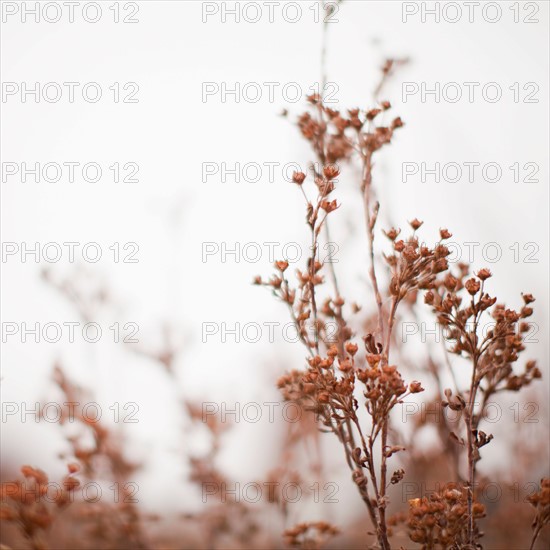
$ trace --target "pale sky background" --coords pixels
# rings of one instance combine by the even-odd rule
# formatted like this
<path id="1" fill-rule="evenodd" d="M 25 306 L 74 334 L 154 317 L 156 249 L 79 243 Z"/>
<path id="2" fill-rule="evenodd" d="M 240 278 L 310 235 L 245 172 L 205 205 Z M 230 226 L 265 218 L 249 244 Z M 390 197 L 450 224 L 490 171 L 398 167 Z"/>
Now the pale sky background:
<path id="1" fill-rule="evenodd" d="M 83 22 L 77 7 L 74 23 L 21 22 L 20 13 L 8 17 L 1 27 L 1 75 L 3 83 L 98 82 L 104 97 L 94 104 L 83 101 L 77 89 L 76 102 L 21 102 L 21 94 L 2 98 L 2 163 L 98 162 L 104 174 L 98 183 L 74 182 L 22 182 L 17 174 L 2 182 L 2 242 L 98 242 L 104 254 L 97 264 L 83 264 L 93 281 L 105 281 L 116 304 L 97 313 L 104 335 L 99 343 L 21 343 L 20 336 L 10 336 L 2 347 L 2 400 L 20 403 L 57 399 L 50 380 L 53 361 L 60 360 L 74 380 L 89 388 L 106 408 L 116 402 L 138 402 L 140 423 L 122 426 L 135 457 L 146 462 L 139 496 L 151 503 L 182 500 L 172 487 L 184 470 L 176 451 L 186 448 L 177 396 L 234 404 L 279 400 L 273 381 L 287 368 L 300 367 L 305 351 L 297 344 L 285 343 L 276 329 L 277 344 L 270 344 L 266 330 L 258 343 L 221 343 L 218 336 L 201 343 L 201 323 L 289 322 L 286 309 L 250 282 L 256 274 L 272 274 L 267 247 L 256 264 L 213 256 L 202 262 L 202 243 L 265 243 L 308 242 L 301 196 L 276 167 L 274 183 L 265 169 L 259 182 L 222 182 L 217 175 L 202 182 L 202 163 L 308 163 L 309 150 L 291 122 L 277 115 L 286 107 L 292 116 L 301 112 L 304 101 L 288 105 L 280 91 L 286 83 L 297 82 L 304 94 L 321 79 L 320 58 L 322 25 L 314 22 L 313 2 L 301 1 L 302 16 L 295 24 L 285 21 L 277 7 L 271 24 L 265 5 L 259 23 L 221 21 L 219 13 L 202 22 L 201 3 L 186 1 L 139 2 L 138 24 L 113 24 L 112 2 L 100 2 L 104 16 L 95 24 Z M 535 293 L 539 343 L 529 350 L 548 377 L 548 2 L 537 2 L 539 23 L 515 23 L 509 2 L 501 2 L 502 20 L 491 25 L 476 11 L 475 22 L 421 22 L 419 14 L 402 23 L 402 2 L 345 1 L 329 28 L 327 79 L 337 84 L 336 108 L 372 107 L 372 93 L 384 57 L 408 57 L 412 62 L 397 71 L 382 95 L 407 124 L 378 158 L 375 180 L 382 206 L 380 227 L 401 226 L 414 217 L 425 220 L 422 236 L 435 241 L 439 227 L 450 227 L 454 243 L 479 242 L 472 267 L 490 267 L 496 277 L 490 281 L 493 293 L 513 307 L 520 307 L 520 291 Z M 2 266 L 2 322 L 78 322 L 77 312 L 39 278 L 44 265 L 12 256 Z M 341 275 L 345 294 L 372 306 L 367 279 L 362 210 L 352 170 L 346 170 L 337 196 L 343 204 L 333 230 L 340 265 L 352 265 Z M 59 428 L 9 420 L 3 424 L 2 457 L 12 466 L 29 462 L 58 473 L 62 467 L 54 457 L 65 445 Z M 239 424 L 225 451 L 230 474 L 244 479 L 261 477 L 273 455 L 272 424 Z M 138 323 L 140 345 L 151 349 L 160 344 L 161 326 L 168 324 L 182 348 L 177 364 L 178 389 L 159 366 L 112 342 L 110 324 Z M 402 183 L 403 162 L 499 163 L 503 171 L 501 181 L 421 182 L 417 176 Z M 404 102 L 401 90 L 405 82 L 418 84 L 479 82 L 473 102 L 421 101 L 418 93 Z M 266 91 L 257 103 L 201 96 L 204 82 L 235 84 L 278 82 L 273 102 Z M 109 168 L 114 162 L 139 164 L 138 183 L 114 183 Z M 114 263 L 109 248 L 115 243 L 137 242 L 139 263 Z M 114 83 L 138 83 L 137 104 L 114 103 L 109 88 Z M 509 165 L 536 163 L 538 182 L 514 182 Z M 536 83 L 538 103 L 515 103 L 511 86 L 518 82 L 523 99 L 525 83 Z M 503 91 L 500 101 L 487 103 L 479 90 L 488 82 L 496 82 Z M 480 249 L 488 243 L 498 243 L 503 257 L 495 263 L 484 261 Z M 77 266 L 64 259 L 50 266 L 55 277 L 71 276 Z M 514 262 L 513 244 L 519 245 L 520 261 Z M 532 250 L 537 264 L 523 261 Z M 166 476 L 150 475 L 161 466 Z M 544 394 L 548 378 L 537 388 Z"/>

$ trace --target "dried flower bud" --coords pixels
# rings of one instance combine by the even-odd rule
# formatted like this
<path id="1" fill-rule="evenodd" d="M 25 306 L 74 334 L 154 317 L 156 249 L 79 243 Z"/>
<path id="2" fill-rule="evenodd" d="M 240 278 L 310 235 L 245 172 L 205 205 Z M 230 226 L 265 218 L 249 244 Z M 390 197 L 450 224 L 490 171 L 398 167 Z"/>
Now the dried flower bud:
<path id="1" fill-rule="evenodd" d="M 367 120 L 372 121 L 381 111 L 381 109 L 370 109 L 366 114 L 366 116 Z"/>
<path id="2" fill-rule="evenodd" d="M 275 276 L 269 281 L 269 285 L 276 289 L 280 288 L 283 281 L 280 277 L 277 277 Z"/>
<path id="3" fill-rule="evenodd" d="M 345 372 L 349 372 L 353 368 L 350 361 L 346 359 L 345 360 L 341 360 L 339 363 L 339 370 L 345 373 Z"/>
<path id="4" fill-rule="evenodd" d="M 69 463 L 68 466 L 68 471 L 72 474 L 78 472 L 80 469 L 80 465 L 76 463 Z"/>
<path id="5" fill-rule="evenodd" d="M 440 235 L 441 239 L 448 239 L 452 237 L 452 234 L 446 229 L 440 229 Z"/>
<path id="6" fill-rule="evenodd" d="M 319 402 L 324 403 L 328 403 L 330 400 L 330 395 L 327 391 L 323 391 L 319 393 L 317 397 L 318 397 Z"/>
<path id="7" fill-rule="evenodd" d="M 417 231 L 415 230 L 419 229 L 423 224 L 424 223 L 416 218 L 415 219 L 409 222 L 409 223 L 413 229 L 413 230 Z"/>
<path id="8" fill-rule="evenodd" d="M 469 294 L 473 296 L 479 292 L 481 284 L 476 279 L 472 278 L 471 278 L 465 283 L 465 287 Z"/>
<path id="9" fill-rule="evenodd" d="M 326 201 L 322 201 L 320 207 L 328 213 L 332 212 L 338 208 L 336 199 L 332 201 L 328 201 L 324 200 Z"/>
<path id="10" fill-rule="evenodd" d="M 378 354 L 368 353 L 366 356 L 367 361 L 371 367 L 375 366 L 380 362 L 381 358 L 382 357 Z"/>
<path id="11" fill-rule="evenodd" d="M 388 232 L 384 231 L 384 233 L 386 236 L 388 238 L 393 241 L 396 239 L 400 232 L 401 231 L 394 228 L 391 228 Z"/>
<path id="12" fill-rule="evenodd" d="M 491 272 L 489 269 L 483 268 L 476 274 L 479 279 L 483 281 L 484 281 L 492 276 Z"/>
<path id="13" fill-rule="evenodd" d="M 357 129 L 361 129 L 364 123 L 358 118 L 360 117 L 355 116 L 350 119 L 350 124 L 353 128 Z"/>
<path id="14" fill-rule="evenodd" d="M 398 469 L 400 470 L 395 471 L 392 476 L 391 479 L 391 484 L 396 484 L 400 482 L 403 479 L 405 472 L 403 469 Z"/>
<path id="15" fill-rule="evenodd" d="M 448 263 L 446 259 L 442 258 L 433 263 L 432 268 L 433 273 L 439 273 L 445 271 L 448 267 Z"/>
<path id="16" fill-rule="evenodd" d="M 394 445 L 396 446 L 392 446 L 385 449 L 385 456 L 388 458 L 392 456 L 394 454 L 398 452 L 406 450 L 407 449 L 403 446 L 399 445 Z"/>
<path id="17" fill-rule="evenodd" d="M 458 282 L 458 281 L 455 277 L 450 274 L 449 274 L 445 277 L 444 284 L 446 288 L 446 289 L 450 291 L 454 291 Z"/>
<path id="18" fill-rule="evenodd" d="M 311 367 L 318 367 L 322 361 L 322 359 L 317 355 L 313 357 L 309 359 L 308 358 L 308 362 Z"/>
<path id="19" fill-rule="evenodd" d="M 31 478 L 35 479 L 38 484 L 48 484 L 48 478 L 44 471 L 27 465 L 21 466 L 21 472 L 25 478 Z"/>
<path id="20" fill-rule="evenodd" d="M 531 316 L 533 313 L 533 308 L 529 307 L 523 307 L 521 311 L 521 317 L 524 318 Z"/>
<path id="21" fill-rule="evenodd" d="M 360 487 L 362 487 L 366 485 L 367 484 L 367 480 L 359 469 L 357 469 L 353 471 L 352 476 L 353 481 Z"/>
<path id="22" fill-rule="evenodd" d="M 335 165 L 331 164 L 333 165 L 328 165 L 323 168 L 323 173 L 325 177 L 329 180 L 336 178 L 339 174 L 340 173 L 339 168 Z"/>
<path id="23" fill-rule="evenodd" d="M 391 108 L 391 103 L 388 101 L 382 101 L 381 104 L 381 106 L 383 110 L 387 110 Z"/>
<path id="24" fill-rule="evenodd" d="M 80 481 L 77 479 L 73 477 L 66 477 L 63 482 L 64 488 L 68 491 L 73 491 L 80 486 Z"/>
<path id="25" fill-rule="evenodd" d="M 306 177 L 306 175 L 302 172 L 293 172 L 293 177 L 292 175 L 293 182 L 299 185 L 302 185 Z"/>
<path id="26" fill-rule="evenodd" d="M 399 240 L 394 243 L 394 248 L 397 252 L 401 252 L 404 250 L 405 246 L 405 244 L 403 240 Z"/>
<path id="27" fill-rule="evenodd" d="M 532 294 L 522 294 L 523 299 L 525 303 L 526 305 L 535 301 L 535 299 Z"/>
<path id="28" fill-rule="evenodd" d="M 433 292 L 432 291 L 428 291 L 425 295 L 424 300 L 426 304 L 431 305 L 434 303 L 435 296 Z"/>
<path id="29" fill-rule="evenodd" d="M 419 393 L 425 390 L 422 388 L 421 383 L 417 381 L 414 381 L 410 383 L 409 387 L 409 391 L 412 393 Z"/>
<path id="30" fill-rule="evenodd" d="M 414 248 L 414 247 L 408 245 L 404 248 L 403 252 L 403 256 L 408 262 L 412 262 L 418 258 L 418 254 Z"/>
<path id="31" fill-rule="evenodd" d="M 275 264 L 275 266 L 279 271 L 284 272 L 288 267 L 289 263 L 286 261 L 276 261 Z"/>
<path id="32" fill-rule="evenodd" d="M 404 124 L 401 118 L 399 116 L 392 121 L 392 128 L 398 128 L 403 126 Z"/>
<path id="33" fill-rule="evenodd" d="M 358 349 L 358 345 L 354 343 L 350 342 L 348 342 L 345 347 L 345 348 L 347 352 L 348 353 L 353 356 L 357 353 Z"/>

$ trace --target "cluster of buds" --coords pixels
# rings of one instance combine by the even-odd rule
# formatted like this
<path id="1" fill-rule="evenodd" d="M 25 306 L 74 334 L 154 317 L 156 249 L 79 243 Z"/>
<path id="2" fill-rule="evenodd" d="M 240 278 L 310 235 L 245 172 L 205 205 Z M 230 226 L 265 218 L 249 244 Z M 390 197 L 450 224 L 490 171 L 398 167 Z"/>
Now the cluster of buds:
<path id="1" fill-rule="evenodd" d="M 308 258 L 306 268 L 296 270 L 297 287 L 292 289 L 285 273 L 289 264 L 285 259 L 275 262 L 276 273 L 266 282 L 259 276 L 255 277 L 254 284 L 270 288 L 276 296 L 288 305 L 292 313 L 292 317 L 301 340 L 310 349 L 319 350 L 319 339 L 325 339 L 326 335 L 325 323 L 318 314 L 316 300 L 316 287 L 323 284 L 325 280 L 322 271 L 324 264 L 318 260 L 319 236 L 329 214 L 340 208 L 337 201 L 329 196 L 335 190 L 335 181 L 340 173 L 339 168 L 334 164 L 326 164 L 320 173 L 315 173 L 314 182 L 317 195 L 315 201 L 310 201 L 303 187 L 306 180 L 306 174 L 299 172 L 293 173 L 293 181 L 302 188 L 302 192 L 306 200 L 306 220 L 311 232 L 311 254 Z M 343 329 L 345 324 L 341 316 L 340 311 L 343 301 L 338 305 L 341 298 L 329 299 L 328 303 L 333 301 L 338 310 L 333 317 L 337 317 Z"/>
<path id="2" fill-rule="evenodd" d="M 326 522 L 321 521 L 319 522 L 308 522 L 300 523 L 289 529 L 285 530 L 284 535 L 285 543 L 289 546 L 294 548 L 309 549 L 313 550 L 321 548 L 328 539 L 340 533 L 339 530 L 334 526 Z"/>
<path id="3" fill-rule="evenodd" d="M 304 381 L 303 380 L 304 372 L 299 370 L 293 369 L 280 377 L 277 382 L 277 386 L 280 391 L 285 401 L 297 403 L 302 403 L 304 399 L 309 397 L 305 389 Z"/>
<path id="4" fill-rule="evenodd" d="M 472 278 L 466 265 L 458 263 L 458 273 L 451 273 L 449 266 L 450 249 L 444 243 L 453 236 L 447 229 L 440 229 L 440 239 L 432 248 L 421 242 L 416 234 L 424 223 L 416 218 L 409 222 L 413 234 L 405 239 L 399 238 L 400 230 L 393 228 L 385 232 L 394 249 L 385 258 L 390 274 L 388 306 L 376 274 L 374 244 L 374 231 L 380 207 L 373 194 L 373 155 L 392 140 L 395 130 L 404 125 L 399 117 L 388 123 L 377 124 L 392 106 L 387 101 L 369 110 L 352 109 L 344 112 L 326 107 L 318 93 L 307 98 L 313 109 L 298 118 L 298 128 L 311 146 L 322 169 L 313 171 L 318 200 L 310 201 L 306 194 L 306 174 L 297 171 L 292 177 L 307 201 L 307 221 L 312 233 L 312 254 L 304 271 L 297 271 L 298 287 L 292 291 L 285 277 L 286 262 L 276 263 L 277 273 L 267 284 L 257 277 L 256 283 L 270 286 L 277 295 L 290 306 L 292 317 L 311 356 L 305 372 L 293 371 L 278 380 L 285 399 L 295 401 L 315 412 L 324 425 L 337 435 L 345 450 L 352 477 L 367 507 L 381 549 L 390 548 L 386 516 L 388 502 L 387 487 L 403 480 L 404 470 L 395 471 L 388 483 L 386 459 L 405 448 L 390 441 L 389 421 L 391 409 L 409 395 L 424 391 L 419 381 L 405 384 L 397 367 L 389 362 L 400 301 L 416 304 L 419 290 L 425 291 L 425 301 L 432 309 L 453 345 L 452 352 L 472 361 L 470 392 L 446 390 L 443 404 L 464 418 L 468 451 L 468 487 L 454 486 L 430 497 L 412 500 L 409 520 L 410 538 L 425 548 L 478 548 L 479 533 L 475 521 L 484 516 L 484 507 L 474 501 L 474 486 L 476 461 L 480 458 L 479 449 L 490 442 L 493 436 L 480 430 L 479 424 L 485 413 L 485 405 L 492 394 L 503 389 L 518 390 L 541 375 L 534 362 L 528 362 L 523 374 L 514 374 L 513 367 L 524 347 L 522 337 L 531 327 L 526 320 L 533 312 L 529 304 L 535 299 L 529 294 L 524 295 L 524 305 L 518 313 L 496 304 L 496 300 L 484 291 L 485 282 L 492 276 L 488 269 L 482 269 Z M 353 334 L 341 314 L 344 300 L 340 297 L 335 272 L 330 271 L 336 297 L 326 299 L 319 308 L 315 289 L 324 282 L 321 264 L 316 258 L 319 235 L 327 217 L 340 206 L 330 197 L 340 172 L 335 164 L 349 160 L 357 153 L 362 163 L 361 190 L 363 194 L 370 259 L 369 275 L 378 310 L 375 318 L 364 325 L 372 332 L 364 338 L 366 353 L 356 358 L 359 347 L 351 341 Z M 337 320 L 339 332 L 335 346 L 323 338 L 311 341 L 306 334 L 306 323 L 313 324 L 316 336 L 322 333 L 326 318 Z M 357 381 L 362 385 L 365 407 L 371 421 L 371 431 L 365 436 L 358 417 L 359 402 L 354 395 Z M 491 310 L 495 326 L 484 335 L 479 321 L 483 313 Z M 380 477 L 376 475 L 374 458 L 375 442 L 380 435 Z M 297 535 L 308 531 L 304 524 L 290 532 L 290 545 L 299 545 Z M 441 432 L 465 447 L 467 443 L 447 427 Z M 391 71 L 394 61 L 390 60 L 383 68 L 384 79 Z M 476 409 L 476 394 L 483 393 L 481 408 Z M 440 381 L 435 364 L 430 358 L 435 378 Z M 453 446 L 452 457 L 459 457 Z"/>
<path id="5" fill-rule="evenodd" d="M 529 496 L 528 500 L 535 509 L 536 511 L 536 515 L 533 521 L 532 526 L 534 531 L 533 534 L 533 543 L 530 548 L 534 548 L 534 543 L 539 533 L 546 524 L 550 523 L 550 478 L 543 478 L 541 481 L 541 486 L 539 491 Z"/>
<path id="6" fill-rule="evenodd" d="M 78 434 L 72 434 L 66 438 L 71 446 L 71 453 L 78 461 L 82 468 L 83 474 L 87 477 L 94 477 L 98 469 L 107 466 L 115 477 L 126 477 L 136 470 L 138 465 L 131 462 L 125 457 L 122 449 L 120 439 L 104 426 L 102 422 L 91 418 L 85 414 L 82 403 L 90 401 L 83 390 L 72 383 L 65 374 L 62 368 L 57 365 L 54 369 L 54 380 L 65 398 L 64 402 L 67 406 L 62 412 L 58 421 L 62 426 L 70 417 L 72 422 L 76 422 L 83 430 Z M 78 404 L 70 409 L 67 407 L 72 403 Z M 90 438 L 93 442 L 90 446 Z"/>
<path id="7" fill-rule="evenodd" d="M 391 143 L 394 132 L 397 128 L 401 128 L 404 124 L 400 117 L 398 117 L 393 119 L 389 126 L 376 126 L 373 131 L 365 132 L 360 135 L 359 144 L 364 154 L 368 154 L 378 150 L 385 145 Z M 373 109 L 366 112 L 365 119 L 370 122 L 374 120 L 383 110 L 387 110 L 391 106 L 386 102 L 387 107 L 380 109 Z"/>
<path id="8" fill-rule="evenodd" d="M 312 398 L 315 412 L 323 414 L 326 425 L 331 425 L 332 420 L 342 421 L 355 410 L 356 406 L 353 396 L 355 385 L 354 362 L 353 355 L 348 353 L 343 357 L 338 357 L 338 348 L 334 345 L 327 350 L 326 358 L 316 355 L 308 359 L 308 367 L 302 378 L 304 392 Z M 348 343 L 347 348 L 354 350 L 354 344 Z"/>
<path id="9" fill-rule="evenodd" d="M 271 289 L 274 295 L 288 306 L 299 336 L 301 340 L 307 348 L 312 349 L 316 348 L 319 339 L 326 339 L 326 323 L 319 319 L 313 320 L 311 298 L 315 292 L 315 287 L 324 284 L 324 277 L 320 274 L 323 264 L 310 258 L 308 262 L 307 270 L 296 269 L 297 288 L 291 288 L 290 284 L 285 275 L 288 265 L 288 261 L 279 261 L 275 262 L 276 273 L 268 280 L 263 280 L 260 276 L 256 276 L 253 283 Z"/>
<path id="10" fill-rule="evenodd" d="M 462 396 L 458 394 L 454 396 L 451 389 L 447 387 L 444 392 L 446 399 L 442 400 L 442 407 L 448 407 L 453 411 L 462 411 L 466 408 L 466 403 Z"/>
<path id="11" fill-rule="evenodd" d="M 369 354 L 367 360 L 369 367 L 358 372 L 357 376 L 360 381 L 364 383 L 365 387 L 364 395 L 367 400 L 367 409 L 372 416 L 384 415 L 388 411 L 388 406 L 394 398 L 398 398 L 407 392 L 407 388 L 398 371 L 395 365 L 381 365 L 381 356 Z"/>
<path id="12" fill-rule="evenodd" d="M 392 107 L 388 101 L 382 101 L 377 108 L 362 110 L 357 108 L 342 112 L 325 106 L 317 93 L 307 97 L 308 101 L 314 108 L 314 113 L 304 112 L 298 119 L 298 126 L 302 134 L 311 144 L 313 149 L 322 160 L 331 163 L 349 159 L 354 150 L 360 150 L 363 155 L 370 155 L 385 145 L 390 143 L 395 130 L 403 126 L 403 122 L 399 117 L 395 118 L 387 125 L 374 125 L 375 119 Z"/>
<path id="13" fill-rule="evenodd" d="M 438 492 L 433 493 L 428 497 L 417 498 L 409 501 L 409 515 L 407 523 L 410 537 L 412 541 L 422 545 L 422 550 L 430 550 L 436 548 L 468 548 L 468 524 L 469 518 L 468 513 L 467 490 L 454 484 L 449 484 L 446 488 Z M 474 520 L 485 517 L 485 508 L 481 503 L 473 502 L 473 508 L 475 541 L 482 535 L 478 530 Z"/>
<path id="14" fill-rule="evenodd" d="M 496 299 L 484 291 L 485 283 L 491 276 L 489 269 L 481 269 L 475 277 L 469 277 L 468 265 L 460 264 L 458 274 L 447 273 L 441 280 L 436 281 L 434 288 L 425 294 L 425 302 L 432 306 L 439 323 L 447 329 L 447 339 L 453 343 L 450 352 L 477 361 L 476 384 L 484 380 L 486 384 L 485 391 L 491 393 L 502 390 L 518 391 L 536 379 L 541 378 L 541 374 L 534 361 L 528 361 L 522 374 L 515 374 L 513 368 L 525 346 L 523 342 L 523 335 L 530 330 L 530 324 L 525 320 L 534 313 L 530 304 L 535 300 L 531 294 L 523 294 L 524 306 L 518 311 L 510 309 L 501 304 L 496 304 Z M 484 335 L 480 335 L 481 327 L 480 321 L 482 314 L 490 309 L 493 325 Z"/>
<path id="15" fill-rule="evenodd" d="M 335 163 L 349 158 L 353 151 L 352 145 L 349 139 L 344 132 L 347 126 L 343 118 L 340 117 L 338 112 L 327 108 L 323 106 L 317 96 L 313 95 L 308 98 L 310 103 L 317 107 L 319 116 L 318 119 L 308 112 L 303 113 L 298 119 L 298 126 L 304 138 L 309 141 L 318 157 L 323 158 L 329 163 Z M 333 130 L 329 131 L 329 125 Z"/>
<path id="16" fill-rule="evenodd" d="M 42 548 L 43 543 L 40 539 L 40 533 L 50 528 L 55 519 L 55 508 L 63 508 L 74 500 L 73 493 L 80 485 L 80 481 L 74 476 L 79 470 L 79 466 L 72 462 L 68 467 L 68 473 L 63 479 L 60 488 L 56 488 L 55 492 L 49 492 L 49 479 L 45 472 L 39 469 L 26 465 L 20 469 L 24 479 L 11 482 L 3 483 L 1 487 L 1 497 L 0 516 L 2 520 L 17 523 L 25 537 L 33 542 L 33 548 Z"/>
<path id="17" fill-rule="evenodd" d="M 505 390 L 518 391 L 525 386 L 529 385 L 533 381 L 542 377 L 541 373 L 534 360 L 528 360 L 525 366 L 524 372 L 517 375 L 510 372 L 506 377 L 506 383 Z"/>
<path id="18" fill-rule="evenodd" d="M 389 411 L 407 395 L 418 393 L 424 391 L 419 381 L 413 381 L 407 386 L 403 380 L 396 366 L 384 364 L 382 355 L 379 354 L 367 353 L 366 358 L 367 366 L 365 369 L 357 371 L 357 377 L 364 385 L 365 406 L 375 422 L 378 420 L 382 421 L 389 413 Z"/>
<path id="19" fill-rule="evenodd" d="M 450 253 L 449 249 L 440 242 L 453 236 L 445 229 L 440 230 L 441 241 L 432 249 L 420 243 L 418 237 L 414 234 L 406 240 L 398 239 L 400 231 L 393 228 L 384 234 L 392 241 L 394 253 L 385 257 L 391 270 L 392 276 L 389 289 L 392 296 L 399 300 L 403 299 L 409 292 L 419 289 L 429 290 L 434 286 L 437 274 L 448 270 L 448 265 L 447 257 Z M 415 232 L 423 223 L 415 219 L 410 224 Z"/>

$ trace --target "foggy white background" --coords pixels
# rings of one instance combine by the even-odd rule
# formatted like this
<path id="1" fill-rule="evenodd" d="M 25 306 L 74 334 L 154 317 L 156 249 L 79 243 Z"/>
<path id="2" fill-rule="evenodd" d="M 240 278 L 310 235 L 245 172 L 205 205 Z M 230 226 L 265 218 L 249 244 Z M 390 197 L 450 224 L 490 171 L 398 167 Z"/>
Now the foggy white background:
<path id="1" fill-rule="evenodd" d="M 2 401 L 18 402 L 56 401 L 59 397 L 50 380 L 53 362 L 60 361 L 72 379 L 91 390 L 100 404 L 138 402 L 140 423 L 112 426 L 125 434 L 131 457 L 143 462 L 139 495 L 150 507 L 173 502 L 182 507 L 185 467 L 181 451 L 190 452 L 178 398 L 232 403 L 279 401 L 273 382 L 285 369 L 300 368 L 305 354 L 300 345 L 284 342 L 278 330 L 273 345 L 265 331 L 258 343 L 220 341 L 220 335 L 201 342 L 202 323 L 288 322 L 287 309 L 251 282 L 255 275 L 269 276 L 272 271 L 267 247 L 257 264 L 213 255 L 203 262 L 202 243 L 265 243 L 308 242 L 302 197 L 276 167 L 274 183 L 265 169 L 259 182 L 222 181 L 219 174 L 203 182 L 202 163 L 295 162 L 306 168 L 310 151 L 293 124 L 295 114 L 301 113 L 309 87 L 321 81 L 320 61 L 322 24 L 314 22 L 313 2 L 301 1 L 302 15 L 295 24 L 284 20 L 278 7 L 270 24 L 266 7 L 258 24 L 212 14 L 204 23 L 201 2 L 183 1 L 138 2 L 137 24 L 114 24 L 110 1 L 101 3 L 104 16 L 95 24 L 85 23 L 76 7 L 75 22 L 22 22 L 20 14 L 9 16 L 1 28 L 1 76 L 3 82 L 100 82 L 103 100 L 87 104 L 77 90 L 76 102 L 21 101 L 21 95 L 2 97 L 1 162 L 98 162 L 104 170 L 99 183 L 87 183 L 77 174 L 75 183 L 21 182 L 19 174 L 2 181 L 2 242 L 98 242 L 104 257 L 96 264 L 77 262 L 93 281 L 104 281 L 116 306 L 100 309 L 95 320 L 105 329 L 100 343 L 21 343 L 20 334 L 2 344 Z M 421 21 L 419 13 L 402 22 L 402 2 L 345 1 L 328 30 L 327 76 L 337 87 L 335 108 L 372 107 L 372 94 L 384 57 L 409 57 L 411 62 L 398 70 L 380 97 L 392 101 L 391 116 L 401 116 L 406 125 L 378 156 L 374 182 L 382 205 L 379 229 L 394 225 L 404 228 L 414 216 L 426 221 L 421 234 L 428 241 L 437 239 L 439 227 L 449 227 L 455 243 L 478 242 L 472 268 L 491 268 L 490 290 L 512 307 L 521 307 L 521 291 L 535 294 L 539 344 L 532 345 L 526 356 L 537 358 L 548 376 L 548 2 L 538 2 L 538 24 L 515 23 L 510 2 L 501 2 L 502 19 L 492 25 L 477 14 L 472 24 L 465 14 L 458 23 Z M 80 321 L 76 310 L 40 279 L 40 270 L 47 265 L 54 277 L 69 277 L 79 267 L 66 259 L 50 265 L 12 255 L 2 265 L 2 321 L 23 323 Z M 344 206 L 333 216 L 333 240 L 337 242 L 343 294 L 371 307 L 361 205 L 353 170 L 345 170 L 335 195 Z M 55 473 L 63 470 L 55 455 L 66 448 L 62 431 L 55 425 L 20 423 L 12 417 L 2 424 L 2 466 L 12 473 L 19 464 L 30 463 Z M 281 428 L 262 422 L 236 424 L 224 450 L 226 471 L 237 479 L 256 480 L 274 463 Z M 474 182 L 421 182 L 417 176 L 402 183 L 401 163 L 408 162 L 498 162 L 503 169 L 501 181 L 489 183 L 478 176 Z M 109 326 L 116 321 L 138 323 L 140 347 L 156 350 L 162 346 L 162 326 L 169 326 L 176 346 L 182 348 L 175 365 L 180 384 L 177 388 L 159 365 L 113 342 Z M 497 82 L 503 90 L 502 100 L 489 104 L 476 87 L 475 102 L 421 101 L 418 94 L 403 102 L 402 83 Z M 278 82 L 272 103 L 266 91 L 258 103 L 202 95 L 203 82 L 225 83 Z M 114 263 L 109 248 L 114 242 L 139 244 L 138 264 Z M 114 183 L 109 168 L 114 162 L 139 164 L 138 183 Z M 515 183 L 508 165 L 534 162 L 539 166 L 538 183 Z M 109 85 L 136 81 L 138 104 L 114 103 Z M 537 103 L 515 103 L 509 85 L 531 82 L 538 84 Z M 519 243 L 521 260 L 526 242 L 537 243 L 536 263 L 515 262 L 511 245 Z M 280 92 L 283 84 L 298 82 L 305 97 L 290 105 Z M 484 261 L 480 249 L 489 242 L 499 243 L 503 257 L 495 263 Z M 537 385 L 544 396 L 547 380 Z M 290 119 L 278 116 L 287 107 Z M 379 233 L 378 246 L 387 246 Z"/>

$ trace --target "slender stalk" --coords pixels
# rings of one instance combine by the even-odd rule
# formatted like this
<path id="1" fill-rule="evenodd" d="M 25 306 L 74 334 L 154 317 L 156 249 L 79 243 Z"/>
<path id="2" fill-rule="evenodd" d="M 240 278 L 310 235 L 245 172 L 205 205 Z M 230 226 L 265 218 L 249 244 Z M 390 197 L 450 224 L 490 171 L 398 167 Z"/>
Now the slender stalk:
<path id="1" fill-rule="evenodd" d="M 379 496 L 380 500 L 378 505 L 380 517 L 380 536 L 383 549 L 389 549 L 390 547 L 387 535 L 386 516 L 386 504 L 387 466 L 386 459 L 387 461 L 386 453 L 388 434 L 388 419 L 386 415 L 382 421 L 381 448 L 381 472 Z"/>
<path id="2" fill-rule="evenodd" d="M 375 296 L 378 312 L 378 332 L 381 341 L 384 341 L 383 308 L 382 297 L 379 288 L 376 271 L 374 256 L 374 228 L 376 221 L 378 210 L 378 204 L 373 211 L 371 206 L 372 161 L 372 152 L 368 151 L 363 157 L 363 181 L 362 185 L 363 189 L 365 217 L 368 241 L 369 255 L 369 275 Z"/>
<path id="3" fill-rule="evenodd" d="M 467 432 L 468 454 L 468 495 L 467 499 L 468 511 L 468 543 L 473 546 L 474 542 L 474 520 L 473 507 L 475 478 L 476 458 L 477 451 L 474 447 L 473 433 L 474 429 L 473 419 L 476 393 L 479 386 L 477 379 L 477 371 L 479 360 L 479 351 L 476 342 L 479 317 L 474 299 L 472 298 L 471 305 L 475 312 L 471 345 L 473 363 L 468 405 L 466 410 L 465 421 Z M 481 288 L 481 295 L 483 295 L 483 282 Z"/>
<path id="4" fill-rule="evenodd" d="M 393 328 L 395 323 L 395 319 L 398 305 L 400 300 L 395 296 L 392 301 L 390 312 L 388 320 L 388 331 L 384 348 L 386 359 L 389 365 L 389 359 L 391 344 L 391 339 Z"/>
<path id="5" fill-rule="evenodd" d="M 533 550 L 537 539 L 540 532 L 542 528 L 542 525 L 540 525 L 534 530 L 529 550 Z"/>

